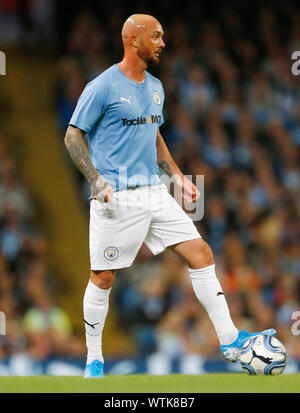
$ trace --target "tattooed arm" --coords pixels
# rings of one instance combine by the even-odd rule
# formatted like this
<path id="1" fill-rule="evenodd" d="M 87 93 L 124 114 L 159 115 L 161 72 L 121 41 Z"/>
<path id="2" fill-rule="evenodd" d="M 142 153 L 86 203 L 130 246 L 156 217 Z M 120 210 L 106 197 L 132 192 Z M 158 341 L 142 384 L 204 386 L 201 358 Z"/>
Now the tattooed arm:
<path id="1" fill-rule="evenodd" d="M 91 196 L 95 199 L 106 202 L 110 201 L 112 196 L 112 188 L 105 182 L 91 162 L 88 150 L 84 141 L 84 136 L 85 132 L 78 128 L 72 126 L 68 126 L 64 140 L 65 145 L 74 163 L 87 180 L 91 188 Z"/>
<path id="2" fill-rule="evenodd" d="M 173 175 L 178 175 L 184 177 L 182 173 L 171 156 L 167 147 L 159 130 L 158 128 L 157 137 L 157 141 L 156 145 L 157 151 L 157 163 L 160 168 L 170 177 L 175 176 Z"/>
<path id="3" fill-rule="evenodd" d="M 157 163 L 160 168 L 171 178 L 172 178 L 176 185 L 182 189 L 183 193 L 183 197 L 189 201 L 195 202 L 199 198 L 200 194 L 197 188 L 189 179 L 185 178 L 183 174 L 171 156 L 167 147 L 158 128 L 156 145 L 157 151 Z"/>

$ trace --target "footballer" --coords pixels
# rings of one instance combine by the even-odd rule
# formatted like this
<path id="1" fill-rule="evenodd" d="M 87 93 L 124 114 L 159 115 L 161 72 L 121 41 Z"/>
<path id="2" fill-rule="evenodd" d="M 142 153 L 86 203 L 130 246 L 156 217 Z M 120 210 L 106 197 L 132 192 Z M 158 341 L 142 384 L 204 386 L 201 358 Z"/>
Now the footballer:
<path id="1" fill-rule="evenodd" d="M 192 220 L 169 193 L 159 177 L 159 167 L 174 180 L 188 202 L 196 202 L 200 195 L 195 185 L 185 177 L 172 158 L 160 132 L 160 127 L 163 123 L 164 90 L 161 82 L 147 71 L 148 66 L 159 64 L 161 54 L 165 46 L 163 28 L 157 19 L 149 15 L 136 14 L 129 17 L 124 24 L 121 32 L 124 49 L 123 61 L 113 65 L 87 84 L 78 101 L 65 135 L 65 145 L 74 163 L 89 183 L 91 190 L 89 236 L 90 264 L 90 278 L 83 298 L 83 308 L 86 333 L 87 359 L 84 377 L 102 378 L 104 365 L 102 350 L 102 333 L 109 306 L 109 297 L 116 274 L 116 270 L 131 266 L 143 242 L 157 255 L 169 247 L 186 262 L 195 294 L 208 313 L 219 339 L 221 352 L 227 360 L 236 361 L 243 345 L 251 336 L 264 334 L 275 337 L 276 331 L 272 329 L 257 333 L 249 333 L 245 330 L 239 331 L 232 321 L 227 303 L 220 284 L 217 278 L 212 250 L 198 232 Z M 87 133 L 89 148 L 85 146 L 84 137 Z"/>

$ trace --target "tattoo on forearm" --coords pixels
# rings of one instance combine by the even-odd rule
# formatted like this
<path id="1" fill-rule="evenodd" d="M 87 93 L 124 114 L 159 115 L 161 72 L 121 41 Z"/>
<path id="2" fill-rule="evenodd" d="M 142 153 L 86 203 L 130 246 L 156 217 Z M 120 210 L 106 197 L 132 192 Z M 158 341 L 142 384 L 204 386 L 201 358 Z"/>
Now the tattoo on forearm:
<path id="1" fill-rule="evenodd" d="M 68 129 L 65 139 L 65 144 L 68 151 L 73 161 L 76 166 L 86 178 L 90 185 L 94 184 L 99 176 L 99 174 L 91 162 L 89 154 L 86 146 L 83 140 L 81 133 L 75 129 L 70 131 Z"/>
<path id="2" fill-rule="evenodd" d="M 172 175 L 171 169 L 169 163 L 166 161 L 161 161 L 158 165 L 170 178 Z"/>

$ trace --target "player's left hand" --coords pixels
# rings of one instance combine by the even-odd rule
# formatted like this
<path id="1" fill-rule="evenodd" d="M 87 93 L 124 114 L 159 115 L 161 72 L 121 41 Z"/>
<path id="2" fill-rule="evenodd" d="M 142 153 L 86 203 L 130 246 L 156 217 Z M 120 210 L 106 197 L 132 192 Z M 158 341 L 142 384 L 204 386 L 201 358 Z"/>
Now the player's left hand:
<path id="1" fill-rule="evenodd" d="M 194 203 L 199 199 L 200 195 L 200 193 L 196 186 L 192 183 L 189 179 L 182 175 L 182 176 L 178 175 L 174 175 L 173 177 L 176 185 L 177 186 L 182 189 L 182 196 L 187 202 L 191 202 Z"/>

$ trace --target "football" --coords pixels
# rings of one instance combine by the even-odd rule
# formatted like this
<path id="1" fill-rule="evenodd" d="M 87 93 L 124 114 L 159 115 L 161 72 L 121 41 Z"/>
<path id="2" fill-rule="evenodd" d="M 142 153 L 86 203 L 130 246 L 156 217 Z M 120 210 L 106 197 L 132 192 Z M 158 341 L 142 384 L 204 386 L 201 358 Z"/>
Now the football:
<path id="1" fill-rule="evenodd" d="M 287 361 L 287 352 L 283 344 L 275 337 L 264 335 L 256 336 L 248 340 L 243 347 L 239 359 L 241 366 L 246 373 L 250 375 L 279 375 L 284 371 Z"/>

